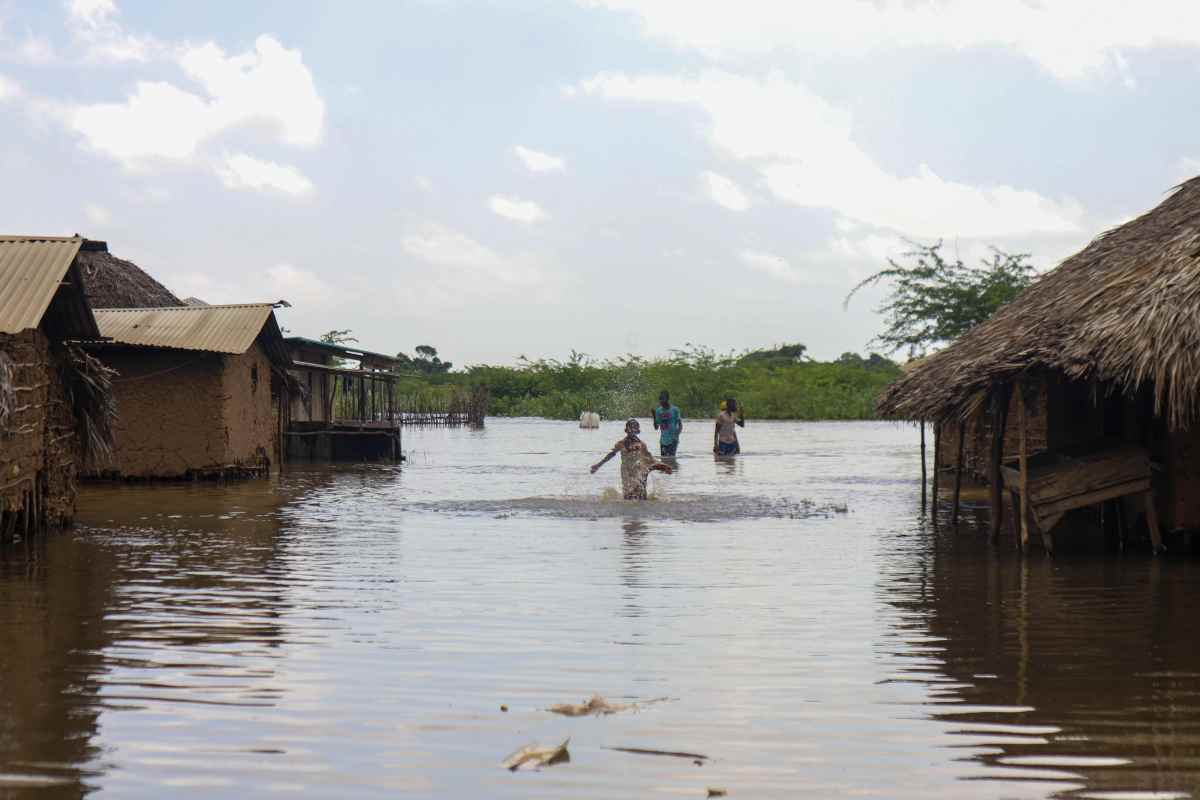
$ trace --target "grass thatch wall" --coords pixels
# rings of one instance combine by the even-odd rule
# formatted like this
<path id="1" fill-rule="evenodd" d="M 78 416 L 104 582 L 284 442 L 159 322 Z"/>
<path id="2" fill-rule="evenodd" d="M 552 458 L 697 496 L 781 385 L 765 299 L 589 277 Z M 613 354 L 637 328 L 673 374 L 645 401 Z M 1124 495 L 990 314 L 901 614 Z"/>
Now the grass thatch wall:
<path id="1" fill-rule="evenodd" d="M 30 329 L 17 334 L 0 334 L 0 399 L 4 408 L 0 411 L 0 542 L 70 524 L 74 515 L 77 472 L 82 453 L 73 403 L 62 377 L 62 369 L 70 370 L 68 349 L 53 346 L 40 330 Z"/>

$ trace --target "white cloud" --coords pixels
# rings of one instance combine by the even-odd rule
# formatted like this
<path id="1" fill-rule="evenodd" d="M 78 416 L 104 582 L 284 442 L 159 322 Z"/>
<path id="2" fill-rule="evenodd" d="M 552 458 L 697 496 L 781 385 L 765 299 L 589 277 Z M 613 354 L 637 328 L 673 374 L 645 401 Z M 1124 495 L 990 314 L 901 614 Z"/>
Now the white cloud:
<path id="1" fill-rule="evenodd" d="M 259 190 L 270 189 L 293 195 L 306 195 L 312 193 L 314 189 L 313 183 L 295 167 L 257 159 L 245 154 L 236 154 L 227 157 L 222 165 L 216 170 L 226 188 Z"/>
<path id="2" fill-rule="evenodd" d="M 746 250 L 739 254 L 739 259 L 750 268 L 763 273 L 773 278 L 791 283 L 809 283 L 809 278 L 802 271 L 793 266 L 785 259 L 777 255 L 767 252 Z"/>
<path id="3" fill-rule="evenodd" d="M 734 181 L 715 172 L 708 171 L 703 174 L 709 195 L 713 201 L 726 209 L 739 212 L 748 209 L 750 204 L 748 197 Z"/>
<path id="4" fill-rule="evenodd" d="M 844 236 L 834 237 L 828 246 L 832 254 L 841 258 L 869 261 L 881 268 L 886 265 L 887 259 L 895 257 L 912 248 L 895 237 L 878 234 L 868 234 L 855 238 Z"/>
<path id="5" fill-rule="evenodd" d="M 414 179 L 414 183 L 419 190 L 424 191 L 428 191 L 432 189 L 433 185 L 431 180 L 425 176 L 418 176 Z"/>
<path id="6" fill-rule="evenodd" d="M 325 281 L 313 272 L 288 263 L 279 263 L 264 269 L 257 267 L 240 270 L 236 278 L 215 277 L 209 272 L 186 272 L 176 275 L 156 276 L 169 281 L 169 286 L 179 297 L 197 297 L 211 304 L 256 302 L 265 302 L 283 299 L 295 306 L 295 311 L 302 314 L 313 309 L 334 308 L 345 299 L 345 293 Z"/>
<path id="7" fill-rule="evenodd" d="M 57 55 L 51 42 L 45 38 L 26 33 L 24 38 L 18 41 L 7 38 L 0 30 L 0 60 L 21 64 L 41 66 L 53 63 L 57 60 Z"/>
<path id="8" fill-rule="evenodd" d="M 177 61 L 186 75 L 203 89 L 203 94 L 160 81 L 138 81 L 134 93 L 121 103 L 96 104 L 77 107 L 69 115 L 69 126 L 83 137 L 91 148 L 115 159 L 131 170 L 147 170 L 159 162 L 198 163 L 200 149 L 209 139 L 229 130 L 257 123 L 286 144 L 313 147 L 321 140 L 325 108 L 299 51 L 286 49 L 275 37 L 259 36 L 253 51 L 229 57 L 213 43 L 180 50 Z"/>
<path id="9" fill-rule="evenodd" d="M 163 45 L 151 37 L 128 34 L 118 21 L 119 11 L 113 0 L 70 0 L 67 4 L 67 26 L 73 36 L 83 47 L 87 58 L 102 61 L 146 61 L 164 49 Z"/>
<path id="10" fill-rule="evenodd" d="M 535 202 L 524 200 L 516 197 L 495 195 L 489 199 L 489 206 L 493 212 L 504 218 L 523 223 L 539 222 L 547 218 L 546 212 Z"/>
<path id="11" fill-rule="evenodd" d="M 801 206 L 831 208 L 846 218 L 914 236 L 1002 236 L 1028 232 L 1059 233 L 1077 230 L 1083 209 L 1075 202 L 1050 200 L 1034 192 L 1004 185 L 976 186 L 942 178 L 924 163 L 917 164 L 913 174 L 902 176 L 887 173 L 853 142 L 850 114 L 827 103 L 802 85 L 775 73 L 761 81 L 718 71 L 707 71 L 694 78 L 654 75 L 601 74 L 581 84 L 581 91 L 606 98 L 691 105 L 703 109 L 712 121 L 708 134 L 713 147 L 757 167 L 774 196 Z"/>
<path id="12" fill-rule="evenodd" d="M 489 286 L 527 287 L 541 284 L 546 276 L 539 259 L 527 254 L 512 256 L 503 255 L 460 232 L 434 223 L 428 223 L 409 230 L 401 239 L 401 247 L 404 252 L 428 264 L 439 268 L 438 273 L 442 278 L 460 281 L 459 288 L 464 291 L 486 291 Z"/>
<path id="13" fill-rule="evenodd" d="M 293 304 L 308 308 L 317 308 L 329 305 L 336 299 L 339 293 L 332 287 L 311 271 L 301 269 L 286 263 L 281 263 L 267 269 L 266 274 L 267 279 L 266 286 L 269 290 L 261 296 L 273 299 L 284 298 Z"/>
<path id="14" fill-rule="evenodd" d="M 714 59 L 735 60 L 787 49 L 811 55 L 860 56 L 886 49 L 932 47 L 955 50 L 978 47 L 1006 47 L 1028 58 L 1059 79 L 1073 80 L 1114 67 L 1124 81 L 1118 59 L 1126 51 L 1177 45 L 1200 46 L 1200 3 L 1176 0 L 1055 0 L 1046 3 L 1027 0 L 940 0 L 936 2 L 911 2 L 907 0 L 791 0 L 744 0 L 738 4 L 709 0 L 581 0 L 586 4 L 627 12 L 638 18 L 646 34 L 677 46 L 695 49 Z"/>
<path id="15" fill-rule="evenodd" d="M 17 98 L 22 94 L 21 86 L 13 80 L 1 74 L 0 75 L 0 102 Z"/>
<path id="16" fill-rule="evenodd" d="M 111 221 L 111 215 L 108 209 L 103 206 L 93 203 L 87 203 L 84 208 L 84 212 L 87 219 L 92 224 L 101 226 L 106 225 Z"/>
<path id="17" fill-rule="evenodd" d="M 1177 163 L 1176 168 L 1176 179 L 1181 182 L 1195 177 L 1200 176 L 1200 158 L 1188 157 L 1181 157 Z M 2 89 L 0 89 L 0 97 L 2 97 Z"/>
<path id="18" fill-rule="evenodd" d="M 515 153 L 529 170 L 535 172 L 555 171 L 564 169 L 566 163 L 564 158 L 518 145 L 514 149 Z"/>

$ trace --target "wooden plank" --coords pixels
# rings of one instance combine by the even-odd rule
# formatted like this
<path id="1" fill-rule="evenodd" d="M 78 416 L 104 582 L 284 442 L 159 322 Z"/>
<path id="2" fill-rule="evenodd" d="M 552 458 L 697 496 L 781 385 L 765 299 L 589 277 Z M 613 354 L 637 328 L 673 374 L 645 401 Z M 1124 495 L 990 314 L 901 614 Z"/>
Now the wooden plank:
<path id="1" fill-rule="evenodd" d="M 1152 489 L 1147 491 L 1143 495 L 1147 523 L 1149 530 L 1153 551 L 1156 555 L 1166 551 L 1163 541 L 1159 523 L 1154 492 Z"/>
<path id="2" fill-rule="evenodd" d="M 1039 515 L 1044 518 L 1056 514 L 1060 514 L 1070 510 L 1125 496 L 1141 494 L 1149 490 L 1151 481 L 1147 480 L 1133 481 L 1109 487 L 1103 487 L 1081 495 L 1077 495 L 1048 503 L 1034 503 Z"/>
<path id="3" fill-rule="evenodd" d="M 966 425 L 966 421 L 960 418 L 958 426 L 958 448 L 955 472 L 955 478 L 952 513 L 952 526 L 957 527 L 959 515 L 961 490 L 964 461 L 964 452 Z"/>
<path id="4" fill-rule="evenodd" d="M 1028 551 L 1029 529 L 1029 496 L 1028 473 L 1027 438 L 1027 424 L 1024 397 L 1024 381 L 1018 381 L 1016 385 L 1018 419 L 1019 433 L 1019 483 L 1018 490 L 1020 497 L 1020 544 L 1022 551 Z"/>
<path id="5" fill-rule="evenodd" d="M 1020 508 L 1021 508 L 1019 495 L 1015 488 L 1010 490 L 1011 512 L 1009 516 L 1009 524 L 1010 532 L 1019 547 L 1020 533 Z"/>
<path id="6" fill-rule="evenodd" d="M 1007 421 L 1007 414 L 1011 390 L 1006 384 L 994 389 L 992 396 L 992 434 L 989 467 L 989 497 L 991 509 L 991 515 L 989 532 L 992 542 L 998 538 L 1003 516 L 1003 478 L 1001 471 L 1003 460 L 1003 447 Z"/>
<path id="7" fill-rule="evenodd" d="M 1046 502 L 1088 492 L 1115 484 L 1148 478 L 1150 474 L 1149 460 L 1142 448 L 1123 448 L 1118 450 L 1065 460 L 1060 464 L 1032 468 L 1029 482 L 1031 497 L 1035 502 Z"/>
<path id="8" fill-rule="evenodd" d="M 927 484 L 926 449 L 925 420 L 921 419 L 920 424 L 920 447 L 921 469 L 921 505 L 922 513 L 924 513 L 927 507 L 927 493 L 928 489 Z"/>
<path id="9" fill-rule="evenodd" d="M 940 457 L 941 449 L 941 433 L 942 423 L 938 420 L 934 425 L 934 446 L 931 509 L 932 521 L 936 527 L 937 521 L 938 500 L 939 484 L 939 477 L 941 469 Z"/>

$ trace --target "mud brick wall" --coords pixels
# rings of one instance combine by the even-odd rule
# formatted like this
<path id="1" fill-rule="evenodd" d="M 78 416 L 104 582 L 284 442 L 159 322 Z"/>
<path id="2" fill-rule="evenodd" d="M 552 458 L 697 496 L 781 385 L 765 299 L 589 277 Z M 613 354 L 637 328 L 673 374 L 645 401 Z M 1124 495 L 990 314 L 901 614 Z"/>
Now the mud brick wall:
<path id="1" fill-rule="evenodd" d="M 274 458 L 277 447 L 278 417 L 271 393 L 271 364 L 259 345 L 255 344 L 244 355 L 226 355 L 222 375 L 224 401 L 222 409 L 224 435 L 226 442 L 226 463 L 243 466 L 266 465 Z"/>
<path id="2" fill-rule="evenodd" d="M 184 478 L 191 469 L 218 468 L 228 463 L 223 407 L 226 395 L 223 377 L 223 358 L 220 354 L 150 348 L 106 348 L 97 354 L 105 364 L 118 372 L 113 382 L 118 418 L 114 426 L 114 462 L 99 469 L 99 474 L 138 478 Z"/>

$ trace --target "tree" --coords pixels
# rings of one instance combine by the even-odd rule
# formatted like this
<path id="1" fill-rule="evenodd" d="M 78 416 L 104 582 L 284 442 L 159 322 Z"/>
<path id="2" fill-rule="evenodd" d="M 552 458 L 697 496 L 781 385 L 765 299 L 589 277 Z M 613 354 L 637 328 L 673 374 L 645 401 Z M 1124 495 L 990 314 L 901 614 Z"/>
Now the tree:
<path id="1" fill-rule="evenodd" d="M 410 363 L 418 370 L 427 374 L 447 373 L 452 367 L 452 363 L 441 361 L 435 347 L 428 345 L 418 345 L 415 349 L 416 356 Z"/>
<path id="2" fill-rule="evenodd" d="M 844 300 L 844 308 L 861 289 L 887 281 L 891 282 L 891 290 L 877 311 L 885 316 L 885 329 L 868 344 L 879 345 L 889 354 L 907 348 L 909 358 L 923 355 L 929 348 L 952 341 L 988 318 L 1003 305 L 1011 300 L 1034 281 L 1034 268 L 1028 261 L 1030 254 L 1012 254 L 993 247 L 991 259 L 982 259 L 980 267 L 969 267 L 959 259 L 949 263 L 941 253 L 943 241 L 931 245 L 914 244 L 914 249 L 903 255 L 901 262 L 888 258 L 889 267 L 873 274 L 854 287 Z"/>
<path id="3" fill-rule="evenodd" d="M 738 359 L 738 363 L 746 365 L 759 364 L 771 367 L 786 366 L 804 361 L 807 357 L 806 353 L 807 349 L 806 345 L 799 343 L 778 345 L 774 348 L 746 352 Z"/>
<path id="4" fill-rule="evenodd" d="M 320 341 L 329 344 L 337 344 L 358 343 L 357 337 L 352 336 L 352 329 L 335 330 L 337 329 L 326 332 L 320 336 Z"/>

